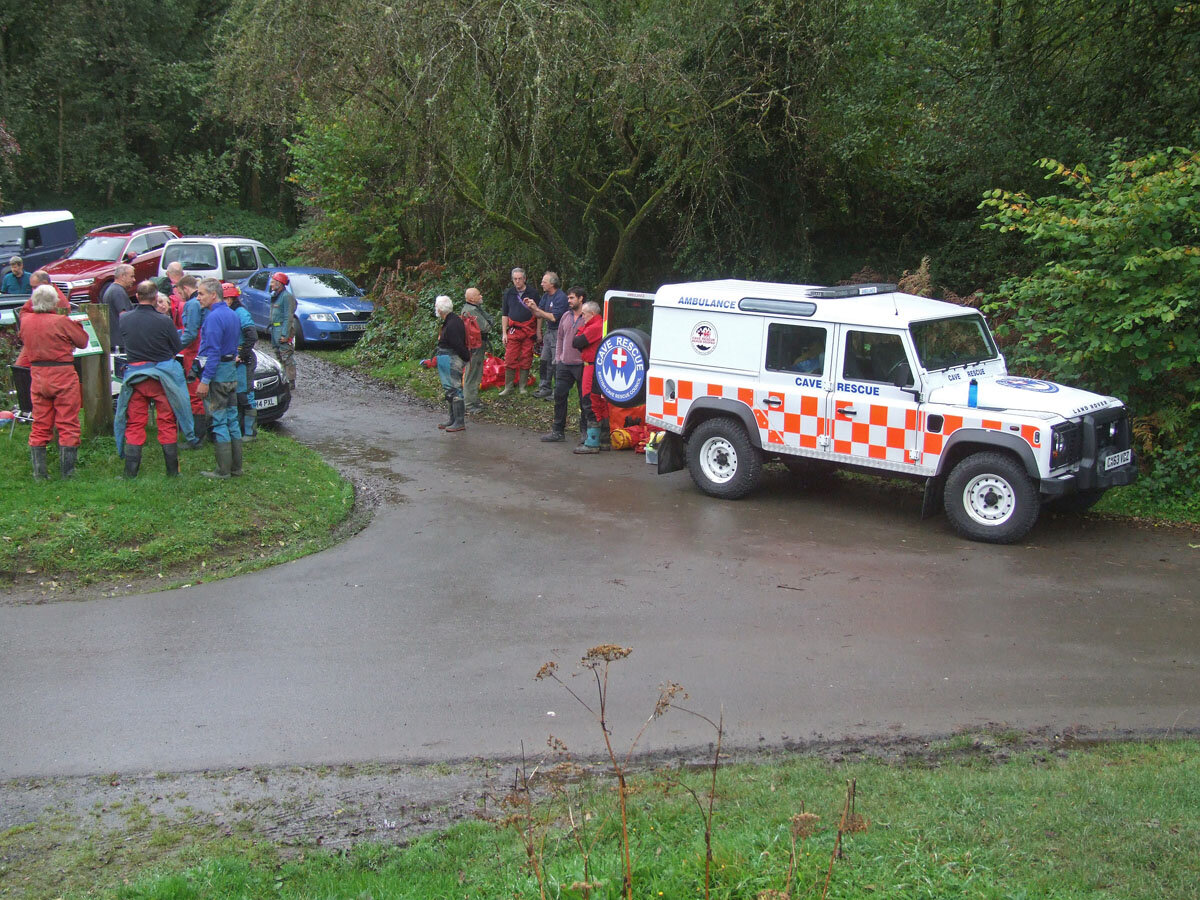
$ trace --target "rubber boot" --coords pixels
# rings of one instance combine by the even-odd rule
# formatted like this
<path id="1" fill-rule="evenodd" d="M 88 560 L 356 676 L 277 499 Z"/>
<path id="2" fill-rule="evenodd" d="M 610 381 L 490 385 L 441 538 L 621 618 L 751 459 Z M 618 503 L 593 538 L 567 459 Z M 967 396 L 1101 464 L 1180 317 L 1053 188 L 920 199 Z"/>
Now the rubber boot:
<path id="1" fill-rule="evenodd" d="M 445 429 L 448 433 L 465 431 L 465 403 L 463 399 L 456 399 L 451 401 L 452 416 L 453 422 Z"/>
<path id="2" fill-rule="evenodd" d="M 448 418 L 445 423 L 439 423 L 437 427 L 440 430 L 446 430 L 452 427 L 455 423 L 454 401 L 447 398 Z"/>
<path id="3" fill-rule="evenodd" d="M 527 392 L 525 383 L 527 379 L 527 370 L 519 370 L 517 379 L 518 391 L 521 394 L 526 394 Z"/>
<path id="4" fill-rule="evenodd" d="M 610 423 L 606 418 L 600 425 L 599 448 L 602 451 L 612 451 Z"/>
<path id="5" fill-rule="evenodd" d="M 236 438 L 230 442 L 231 452 L 231 463 L 230 474 L 234 477 L 241 477 L 243 473 L 243 440 Z"/>
<path id="6" fill-rule="evenodd" d="M 505 374 L 505 387 L 499 392 L 498 396 L 503 397 L 511 395 L 513 392 L 513 384 L 512 386 L 513 373 L 506 369 Z"/>
<path id="7" fill-rule="evenodd" d="M 125 447 L 125 466 L 123 476 L 129 479 L 136 478 L 139 471 L 142 458 L 142 445 L 132 445 L 127 443 Z"/>
<path id="8" fill-rule="evenodd" d="M 196 441 L 194 444 L 188 444 L 188 450 L 194 450 L 199 449 L 203 444 L 209 430 L 209 416 L 205 414 L 194 414 L 194 430 Z"/>
<path id="9" fill-rule="evenodd" d="M 161 444 L 164 457 L 167 477 L 177 477 L 179 473 L 178 445 L 174 444 Z"/>
<path id="10" fill-rule="evenodd" d="M 48 480 L 46 448 L 43 444 L 43 446 L 30 446 L 30 455 L 31 459 L 32 473 L 34 480 Z"/>
<path id="11" fill-rule="evenodd" d="M 64 446 L 60 445 L 60 474 L 62 479 L 69 479 L 73 477 L 76 467 L 78 450 L 78 446 Z"/>
<path id="12" fill-rule="evenodd" d="M 601 452 L 599 443 L 600 431 L 599 427 L 592 426 L 588 428 L 585 442 L 575 448 L 573 452 L 577 454 L 592 454 Z"/>
<path id="13" fill-rule="evenodd" d="M 257 435 L 257 409 L 252 405 L 247 408 L 242 420 L 242 425 L 243 439 L 247 441 L 253 441 Z"/>
<path id="14" fill-rule="evenodd" d="M 230 477 L 233 464 L 232 442 L 214 442 L 216 469 L 212 471 L 207 471 L 200 473 L 205 477 L 226 479 Z"/>

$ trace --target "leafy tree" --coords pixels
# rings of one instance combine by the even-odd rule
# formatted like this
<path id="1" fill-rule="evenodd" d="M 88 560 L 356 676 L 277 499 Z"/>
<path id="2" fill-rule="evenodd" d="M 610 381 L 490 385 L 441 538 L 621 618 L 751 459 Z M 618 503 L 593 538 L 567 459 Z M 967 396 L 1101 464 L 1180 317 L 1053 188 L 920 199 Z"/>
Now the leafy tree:
<path id="1" fill-rule="evenodd" d="M 1049 158 L 1038 162 L 1063 191 L 1036 199 L 1024 192 L 988 191 L 980 207 L 990 211 L 984 229 L 1018 234 L 1044 262 L 1032 274 L 1002 283 L 987 310 L 1005 319 L 998 335 L 1016 341 L 1012 358 L 1015 364 L 1130 398 L 1144 434 L 1164 447 L 1200 436 L 1200 152 L 1174 147 L 1126 160 L 1117 144 L 1102 175 L 1095 175 L 1084 165 L 1070 167 Z"/>

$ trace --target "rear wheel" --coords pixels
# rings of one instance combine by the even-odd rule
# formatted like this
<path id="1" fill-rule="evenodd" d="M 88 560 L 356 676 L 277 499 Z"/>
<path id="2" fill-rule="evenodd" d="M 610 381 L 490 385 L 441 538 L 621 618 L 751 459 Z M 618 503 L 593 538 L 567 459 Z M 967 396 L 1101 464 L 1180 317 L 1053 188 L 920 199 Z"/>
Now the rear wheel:
<path id="1" fill-rule="evenodd" d="M 745 429 L 740 422 L 728 417 L 717 417 L 701 423 L 687 439 L 687 453 L 689 470 L 697 486 L 709 495 L 726 499 L 738 499 L 753 491 L 761 478 L 762 460 L 760 452 L 753 446 Z"/>
<path id="2" fill-rule="evenodd" d="M 1036 522 L 1040 508 L 1039 496 L 1032 480 L 1018 460 L 999 452 L 979 452 L 965 458 L 956 465 L 947 479 L 944 491 L 944 503 L 947 515 L 957 532 L 973 540 L 995 543 L 1012 543 L 1024 537 Z"/>

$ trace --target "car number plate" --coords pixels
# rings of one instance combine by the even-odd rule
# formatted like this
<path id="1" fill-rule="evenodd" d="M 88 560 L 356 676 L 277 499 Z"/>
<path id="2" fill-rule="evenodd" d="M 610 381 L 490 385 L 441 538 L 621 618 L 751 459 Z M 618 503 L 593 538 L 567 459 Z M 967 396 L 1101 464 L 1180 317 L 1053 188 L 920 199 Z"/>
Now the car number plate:
<path id="1" fill-rule="evenodd" d="M 366 327 L 366 323 L 350 323 L 345 326 L 346 331 L 354 332 L 365 331 Z"/>
<path id="2" fill-rule="evenodd" d="M 1108 471 L 1126 464 L 1130 462 L 1132 458 L 1132 450 L 1127 450 L 1112 454 L 1106 457 L 1104 464 L 1104 471 Z"/>
<path id="3" fill-rule="evenodd" d="M 268 398 L 256 399 L 254 402 L 255 409 L 263 409 L 273 407 L 278 404 L 278 397 L 266 397 Z"/>

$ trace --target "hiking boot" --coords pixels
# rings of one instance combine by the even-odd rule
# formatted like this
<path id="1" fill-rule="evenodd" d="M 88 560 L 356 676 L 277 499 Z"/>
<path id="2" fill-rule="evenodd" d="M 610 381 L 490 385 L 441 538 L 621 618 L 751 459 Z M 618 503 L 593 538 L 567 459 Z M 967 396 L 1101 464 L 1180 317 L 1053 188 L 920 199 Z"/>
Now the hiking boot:
<path id="1" fill-rule="evenodd" d="M 540 441 L 545 442 L 561 442 L 565 440 L 565 434 L 561 431 L 552 431 L 540 437 Z"/>

